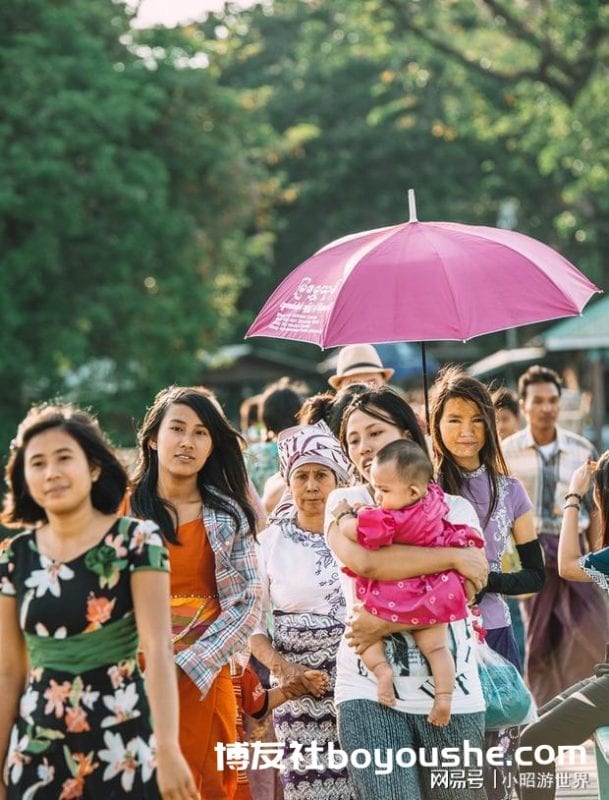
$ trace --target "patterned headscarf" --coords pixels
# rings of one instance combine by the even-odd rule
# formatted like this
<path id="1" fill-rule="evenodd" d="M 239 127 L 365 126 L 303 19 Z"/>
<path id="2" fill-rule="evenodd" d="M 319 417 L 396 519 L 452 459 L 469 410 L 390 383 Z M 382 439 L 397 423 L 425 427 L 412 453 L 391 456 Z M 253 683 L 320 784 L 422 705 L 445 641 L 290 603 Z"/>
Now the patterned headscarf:
<path id="1" fill-rule="evenodd" d="M 277 441 L 280 472 L 287 483 L 293 470 L 302 465 L 311 463 L 320 464 L 327 467 L 333 471 L 339 485 L 349 484 L 350 478 L 350 463 L 344 454 L 338 441 L 325 422 L 321 421 L 316 424 L 294 426 L 284 430 L 279 435 Z"/>

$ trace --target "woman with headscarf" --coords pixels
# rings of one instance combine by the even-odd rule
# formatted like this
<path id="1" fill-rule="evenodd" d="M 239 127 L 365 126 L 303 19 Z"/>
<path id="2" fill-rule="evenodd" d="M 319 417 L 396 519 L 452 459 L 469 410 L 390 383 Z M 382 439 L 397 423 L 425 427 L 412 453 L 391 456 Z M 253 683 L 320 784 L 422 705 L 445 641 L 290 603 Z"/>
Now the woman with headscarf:
<path id="1" fill-rule="evenodd" d="M 337 486 L 348 484 L 349 465 L 338 442 L 324 423 L 294 427 L 281 432 L 278 441 L 280 471 L 291 491 L 291 502 L 285 506 L 283 514 L 259 535 L 258 558 L 262 587 L 263 623 L 249 639 L 253 655 L 271 670 L 273 682 L 279 684 L 290 699 L 273 712 L 276 737 L 284 746 L 281 774 L 286 800 L 303 800 L 314 796 L 318 800 L 350 800 L 352 793 L 346 770 L 330 768 L 327 762 L 328 744 L 337 748 L 336 718 L 333 700 L 336 652 L 344 630 L 345 602 L 340 586 L 337 565 L 324 537 L 324 516 L 327 497 Z M 272 611 L 272 635 L 266 623 Z M 316 744 L 315 753 L 310 749 L 311 742 Z"/>

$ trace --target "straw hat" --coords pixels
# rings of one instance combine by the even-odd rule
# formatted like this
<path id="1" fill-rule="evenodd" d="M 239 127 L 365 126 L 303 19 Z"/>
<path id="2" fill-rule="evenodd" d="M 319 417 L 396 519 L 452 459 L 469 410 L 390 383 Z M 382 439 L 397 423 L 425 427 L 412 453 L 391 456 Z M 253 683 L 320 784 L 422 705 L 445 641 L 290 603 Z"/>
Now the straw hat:
<path id="1" fill-rule="evenodd" d="M 354 375 L 368 373 L 381 373 L 387 382 L 394 373 L 394 369 L 384 367 L 377 351 L 372 345 L 366 344 L 347 345 L 339 351 L 336 373 L 327 380 L 334 389 L 338 389 L 344 377 Z"/>

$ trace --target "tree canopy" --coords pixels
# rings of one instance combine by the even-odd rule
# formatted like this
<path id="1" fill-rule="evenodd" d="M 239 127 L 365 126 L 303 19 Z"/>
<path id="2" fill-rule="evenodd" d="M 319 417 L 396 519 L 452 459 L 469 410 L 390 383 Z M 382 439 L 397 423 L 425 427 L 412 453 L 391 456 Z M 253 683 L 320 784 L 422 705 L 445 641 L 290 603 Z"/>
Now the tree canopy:
<path id="1" fill-rule="evenodd" d="M 199 380 L 198 351 L 234 336 L 235 302 L 244 285 L 246 268 L 268 245 L 256 235 L 255 214 L 264 207 L 264 166 L 257 163 L 249 145 L 256 137 L 234 90 L 219 87 L 185 31 L 132 32 L 124 6 L 104 0 L 22 0 L 3 5 L 0 14 L 0 228 L 1 245 L 0 308 L 4 336 L 0 359 L 0 440 L 6 442 L 28 404 L 58 395 L 93 405 L 117 436 L 131 439 L 131 417 L 140 418 L 152 395 L 166 383 Z"/>
<path id="2" fill-rule="evenodd" d="M 124 5 L 110 0 L 18 0 L 0 7 L 0 313 L 4 334 L 0 357 L 0 442 L 6 443 L 29 403 L 59 394 L 93 406 L 120 441 L 130 441 L 132 426 L 159 387 L 199 380 L 199 353 L 239 339 L 280 278 L 320 246 L 345 233 L 399 222 L 407 218 L 407 188 L 416 189 L 419 218 L 512 226 L 554 246 L 605 289 L 609 288 L 609 157 L 606 92 L 609 64 L 609 5 L 599 0 L 425 0 L 268 0 L 244 9 L 230 3 L 201 23 L 174 30 L 134 31 Z M 290 352 L 299 348 L 275 341 L 270 346 Z"/>
<path id="3" fill-rule="evenodd" d="M 516 5 L 506 0 L 430 0 L 424 3 L 413 0 L 277 0 L 239 12 L 230 6 L 203 27 L 210 41 L 217 34 L 211 57 L 223 84 L 249 92 L 259 100 L 259 112 L 281 136 L 274 158 L 284 186 L 274 258 L 276 276 L 280 276 L 326 241 L 351 231 L 401 221 L 406 217 L 406 190 L 413 186 L 417 192 L 420 219 L 451 219 L 471 223 L 512 225 L 556 247 L 605 288 L 609 282 L 603 258 L 608 248 L 607 106 L 603 99 L 609 64 L 609 6 L 600 2 L 524 0 Z"/>

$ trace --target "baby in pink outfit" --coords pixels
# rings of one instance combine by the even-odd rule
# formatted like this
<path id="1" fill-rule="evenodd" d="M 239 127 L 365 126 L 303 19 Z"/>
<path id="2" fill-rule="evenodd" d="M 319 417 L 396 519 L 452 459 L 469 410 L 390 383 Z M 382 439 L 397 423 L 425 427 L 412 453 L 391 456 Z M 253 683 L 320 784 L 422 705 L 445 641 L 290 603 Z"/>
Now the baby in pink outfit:
<path id="1" fill-rule="evenodd" d="M 429 458 L 419 445 L 407 439 L 400 439 L 385 446 L 376 455 L 371 466 L 371 484 L 380 507 L 362 507 L 355 511 L 344 499 L 333 511 L 339 531 L 369 550 L 396 543 L 428 547 L 484 547 L 482 537 L 473 529 L 464 525 L 454 525 L 444 518 L 448 511 L 443 491 L 437 484 L 431 482 L 433 471 Z M 367 611 L 388 621 L 408 625 L 418 647 L 429 663 L 435 686 L 434 703 L 428 718 L 430 723 L 443 727 L 449 723 L 455 678 L 454 660 L 447 646 L 447 623 L 466 618 L 468 614 L 468 598 L 473 598 L 474 590 L 456 571 L 448 571 L 395 581 L 378 581 L 360 577 L 345 568 L 356 580 L 356 595 Z M 385 656 L 384 645 L 381 639 L 365 650 L 361 657 L 364 664 L 377 677 L 379 702 L 392 707 L 396 701 L 393 685 L 393 672 Z"/>

